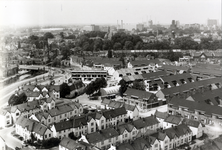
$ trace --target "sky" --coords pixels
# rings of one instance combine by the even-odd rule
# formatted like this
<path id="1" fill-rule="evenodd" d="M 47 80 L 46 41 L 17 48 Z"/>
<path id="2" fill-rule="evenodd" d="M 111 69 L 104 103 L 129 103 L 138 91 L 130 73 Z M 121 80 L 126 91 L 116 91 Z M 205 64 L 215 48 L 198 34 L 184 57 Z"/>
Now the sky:
<path id="1" fill-rule="evenodd" d="M 217 19 L 221 24 L 221 0 L 117 0 L 55 0 L 31 0 L 27 1 L 19 0 L 11 0 L 3 1 L 5 0 L 0 0 L 0 25 L 13 26 L 42 25 L 53 25 L 76 24 L 117 24 L 117 20 L 121 21 L 122 19 L 124 23 L 132 23 L 134 24 L 139 23 L 146 22 L 151 19 L 154 23 L 165 24 L 170 24 L 174 20 L 179 20 L 181 24 L 188 24 L 195 23 L 206 24 L 208 19 Z"/>

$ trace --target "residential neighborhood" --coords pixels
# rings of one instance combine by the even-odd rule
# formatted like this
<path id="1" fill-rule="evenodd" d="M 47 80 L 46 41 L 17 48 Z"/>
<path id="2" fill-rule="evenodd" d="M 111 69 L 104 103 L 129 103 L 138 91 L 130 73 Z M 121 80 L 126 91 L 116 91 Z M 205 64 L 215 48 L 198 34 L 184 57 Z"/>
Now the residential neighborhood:
<path id="1" fill-rule="evenodd" d="M 76 11 L 78 3 L 74 1 L 58 2 L 59 10 L 53 8 L 56 2 L 51 1 L 33 5 L 27 3 L 24 10 L 28 15 L 26 8 L 38 9 L 39 14 L 51 15 L 50 19 L 57 18 L 61 23 L 50 22 L 46 26 L 40 16 L 42 24 L 22 26 L 5 26 L 0 32 L 0 150 L 89 150 L 221 150 L 222 140 L 222 33 L 219 19 L 203 19 L 207 23 L 201 23 L 185 21 L 181 18 L 171 17 L 167 19 L 168 24 L 158 22 L 148 17 L 143 22 L 137 21 L 133 24 L 127 22 L 130 20 L 114 18 L 118 22 L 101 24 L 96 22 L 91 24 L 63 23 L 70 14 L 61 20 L 61 16 L 68 12 Z M 98 6 L 104 7 L 103 2 L 94 1 L 97 6 L 91 5 L 93 9 L 91 13 L 101 12 Z M 134 1 L 128 3 L 136 10 L 141 7 Z M 155 2 L 140 2 L 147 7 Z M 130 6 L 126 6 L 124 1 L 124 10 L 131 11 Z M 49 2 L 52 10 L 44 10 Z M 5 2 L 5 9 L 13 4 Z M 159 0 L 169 8 L 169 4 Z M 74 19 L 82 16 L 77 13 Z M 118 2 L 112 2 L 117 5 L 123 5 Z M 30 17 L 35 15 L 31 12 Z M 184 4 L 184 8 L 189 8 Z"/>

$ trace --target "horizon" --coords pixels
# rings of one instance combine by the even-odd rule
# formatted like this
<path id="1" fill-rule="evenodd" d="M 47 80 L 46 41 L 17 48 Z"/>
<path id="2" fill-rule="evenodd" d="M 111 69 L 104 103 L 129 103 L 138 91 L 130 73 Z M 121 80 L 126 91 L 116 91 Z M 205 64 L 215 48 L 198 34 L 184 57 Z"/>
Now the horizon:
<path id="1" fill-rule="evenodd" d="M 117 25 L 117 19 L 120 25 L 121 20 L 123 20 L 123 23 L 133 24 L 137 24 L 147 22 L 151 19 L 153 22 L 153 24 L 170 25 L 173 20 L 177 20 L 182 24 L 192 24 L 196 23 L 201 24 L 207 24 L 207 19 L 215 19 L 218 21 L 218 25 L 221 25 L 221 1 L 219 0 L 172 0 L 146 0 L 148 1 L 140 0 L 137 1 L 133 0 L 126 1 L 126 0 L 115 1 L 105 0 L 106 1 L 98 0 L 81 0 L 83 1 L 75 0 L 68 0 L 62 1 L 58 0 L 34 1 L 27 1 L 19 0 L 17 1 L 11 0 L 9 1 L 0 1 L 0 26 L 17 27 L 43 26 L 86 25 L 94 24 L 99 25 Z"/>

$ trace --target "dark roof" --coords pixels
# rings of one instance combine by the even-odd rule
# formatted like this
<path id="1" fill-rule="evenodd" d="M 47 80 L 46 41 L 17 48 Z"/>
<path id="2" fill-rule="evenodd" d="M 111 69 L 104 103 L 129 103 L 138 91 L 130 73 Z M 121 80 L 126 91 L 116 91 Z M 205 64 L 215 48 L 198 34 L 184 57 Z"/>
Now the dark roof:
<path id="1" fill-rule="evenodd" d="M 184 124 L 180 124 L 180 125 L 170 128 L 164 130 L 164 131 L 168 136 L 169 138 L 173 139 L 175 136 L 180 137 L 187 134 L 187 133 L 191 133 L 192 132 L 190 128 L 186 125 Z"/>
<path id="2" fill-rule="evenodd" d="M 108 110 L 103 110 L 102 113 L 105 118 L 108 119 L 114 118 L 121 115 L 127 114 L 125 107 L 121 107 L 121 108 L 112 109 Z"/>
<path id="3" fill-rule="evenodd" d="M 134 149 L 138 150 L 142 150 L 147 149 L 151 147 L 150 142 L 149 140 L 142 137 L 138 137 L 140 138 L 136 138 L 133 142 L 132 147 L 133 145 Z"/>
<path id="4" fill-rule="evenodd" d="M 124 143 L 120 144 L 117 148 L 117 150 L 135 150 L 133 146 L 129 143 Z"/>
<path id="5" fill-rule="evenodd" d="M 131 125 L 133 124 L 127 123 L 119 123 L 117 127 L 121 135 L 126 129 L 128 132 L 131 132 L 135 126 Z"/>
<path id="6" fill-rule="evenodd" d="M 57 132 L 58 132 L 69 129 L 73 128 L 73 121 L 71 120 L 67 120 L 69 121 L 62 121 L 54 124 L 56 131 Z"/>
<path id="7" fill-rule="evenodd" d="M 85 146 L 79 143 L 78 142 L 66 137 L 64 137 L 61 141 L 59 145 L 62 145 L 60 146 L 64 147 L 69 150 L 78 150 L 78 148 L 85 149 Z"/>
<path id="8" fill-rule="evenodd" d="M 179 74 L 167 76 L 161 77 L 161 78 L 163 82 L 168 82 L 171 86 L 175 86 L 172 84 L 172 81 L 177 81 L 177 83 L 181 85 L 182 84 L 180 80 L 183 79 L 188 83 L 189 83 L 191 82 L 187 79 L 190 78 L 194 80 L 191 74 L 187 73 L 182 73 L 184 74 Z"/>
<path id="9" fill-rule="evenodd" d="M 197 128 L 198 128 L 201 123 L 201 122 L 195 120 L 184 118 L 182 122 L 182 123 L 187 125 L 190 126 Z"/>
<path id="10" fill-rule="evenodd" d="M 39 101 L 30 101 L 32 102 L 27 102 L 22 104 L 16 105 L 11 107 L 11 112 L 14 113 L 17 109 L 22 112 L 31 110 L 35 109 L 40 108 L 39 103 Z"/>
<path id="11" fill-rule="evenodd" d="M 69 104 L 64 104 L 66 105 L 56 106 L 55 108 L 48 110 L 48 112 L 52 117 L 60 115 L 74 110 L 73 109 Z"/>
<path id="12" fill-rule="evenodd" d="M 167 71 L 176 71 L 181 70 L 188 71 L 189 67 L 181 66 L 165 65 L 163 65 L 162 68 Z M 161 68 L 160 67 L 160 69 L 161 69 Z"/>
<path id="13" fill-rule="evenodd" d="M 204 114 L 210 115 L 215 114 L 222 115 L 221 107 L 207 104 L 205 103 L 200 103 L 188 100 L 186 100 L 182 98 L 174 97 L 174 99 L 173 97 L 169 103 L 169 105 L 173 105 L 173 107 L 184 107 L 188 109 L 190 111 L 194 112 L 196 110 L 202 111 L 206 113 Z"/>
<path id="14" fill-rule="evenodd" d="M 173 115 L 170 115 L 166 117 L 164 121 L 165 122 L 173 124 L 179 125 L 182 120 L 182 117 Z"/>
<path id="15" fill-rule="evenodd" d="M 87 124 L 87 118 L 84 114 L 83 116 L 77 116 L 73 118 L 73 127 L 76 128 L 83 126 L 86 126 Z"/>
<path id="16" fill-rule="evenodd" d="M 210 76 L 221 77 L 222 75 L 222 70 L 219 70 L 218 68 L 218 70 L 210 68 L 201 68 L 193 67 L 191 71 L 192 73 L 201 75 Z"/>
<path id="17" fill-rule="evenodd" d="M 218 83 L 222 83 L 222 78 L 218 78 L 220 77 L 216 78 L 211 78 L 207 79 L 194 82 L 185 84 L 183 84 L 180 86 L 170 88 L 166 88 L 161 90 L 162 91 L 164 95 L 172 95 L 172 97 L 174 93 L 184 93 L 182 92 L 187 91 L 191 89 L 199 88 L 201 86 L 206 86 L 212 84 Z"/>
<path id="18" fill-rule="evenodd" d="M 124 94 L 126 94 L 128 96 L 135 96 L 139 98 L 140 99 L 141 99 L 145 98 L 149 100 L 153 95 L 154 97 L 154 94 L 149 92 L 144 91 L 131 88 L 127 88 L 127 89 Z"/>
<path id="19" fill-rule="evenodd" d="M 168 113 L 166 112 L 161 112 L 157 110 L 156 111 L 154 115 L 158 118 L 165 119 L 168 115 Z"/>
<path id="20" fill-rule="evenodd" d="M 199 93 L 194 95 L 191 95 L 192 99 L 197 102 L 207 103 L 206 102 L 206 100 L 208 100 L 213 103 L 210 104 L 217 106 L 222 104 L 219 99 L 222 99 L 222 88 L 218 88 L 220 89 L 210 90 L 212 91 L 207 91 L 203 93 Z"/>
<path id="21" fill-rule="evenodd" d="M 149 117 L 138 119 L 134 121 L 133 122 L 132 124 L 138 129 L 144 128 L 145 127 L 154 125 L 159 123 L 159 122 L 156 118 L 155 116 L 149 116 Z"/>
<path id="22" fill-rule="evenodd" d="M 167 76 L 168 75 L 166 71 L 156 71 L 158 72 L 154 72 L 142 74 L 142 77 L 147 80 L 151 79 L 155 79 L 163 76 Z"/>
<path id="23" fill-rule="evenodd" d="M 159 59 L 153 59 L 149 60 L 137 60 L 129 62 L 135 67 L 138 66 L 146 66 L 150 64 L 156 65 L 154 64 L 160 64 L 161 62 L 160 63 Z"/>
<path id="24" fill-rule="evenodd" d="M 164 141 L 164 140 L 166 137 L 167 136 L 165 132 L 164 133 L 162 132 L 156 132 L 156 133 L 149 135 L 152 137 L 154 137 L 159 140 Z"/>

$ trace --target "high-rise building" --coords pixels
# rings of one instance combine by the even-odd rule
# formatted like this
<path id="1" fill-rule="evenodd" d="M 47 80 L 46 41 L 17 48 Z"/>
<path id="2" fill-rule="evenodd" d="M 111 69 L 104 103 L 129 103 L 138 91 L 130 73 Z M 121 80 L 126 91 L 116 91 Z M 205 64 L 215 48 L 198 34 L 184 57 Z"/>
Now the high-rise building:
<path id="1" fill-rule="evenodd" d="M 148 26 L 151 27 L 153 26 L 153 21 L 151 20 L 148 21 Z"/>
<path id="2" fill-rule="evenodd" d="M 208 19 L 207 21 L 207 25 L 208 27 L 217 26 L 218 24 L 216 19 Z"/>
<path id="3" fill-rule="evenodd" d="M 142 31 L 144 28 L 144 24 L 137 24 L 136 27 L 137 30 Z"/>
<path id="4" fill-rule="evenodd" d="M 180 25 L 180 23 L 178 19 L 176 22 L 176 26 L 179 27 Z"/>

